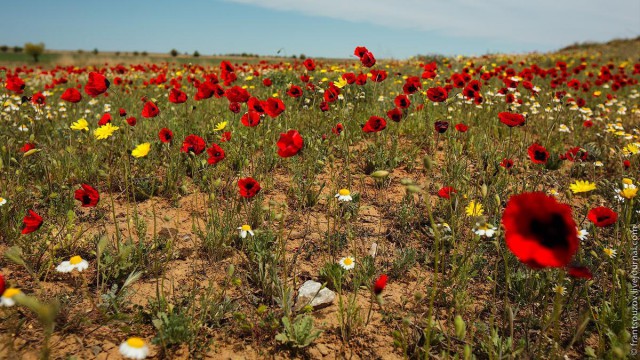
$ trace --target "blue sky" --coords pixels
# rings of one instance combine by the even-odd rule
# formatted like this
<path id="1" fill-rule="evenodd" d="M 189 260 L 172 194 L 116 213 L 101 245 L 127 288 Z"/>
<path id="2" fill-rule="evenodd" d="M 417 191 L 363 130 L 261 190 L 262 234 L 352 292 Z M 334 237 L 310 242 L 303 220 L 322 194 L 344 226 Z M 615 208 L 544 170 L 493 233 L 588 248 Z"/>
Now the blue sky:
<path id="1" fill-rule="evenodd" d="M 298 55 L 302 53 L 314 57 L 350 57 L 356 45 L 367 46 L 379 58 L 405 58 L 416 54 L 479 55 L 489 52 L 524 52 L 553 50 L 578 41 L 605 41 L 614 38 L 640 36 L 640 0 L 540 0 L 536 1 L 508 0 L 211 0 L 180 1 L 154 0 L 131 1 L 31 0 L 27 1 L 7 1 L 2 5 L 3 15 L 0 24 L 0 44 L 22 45 L 26 42 L 44 42 L 49 49 L 84 50 L 169 52 L 173 47 L 183 53 L 198 50 L 201 54 L 250 53 Z"/>

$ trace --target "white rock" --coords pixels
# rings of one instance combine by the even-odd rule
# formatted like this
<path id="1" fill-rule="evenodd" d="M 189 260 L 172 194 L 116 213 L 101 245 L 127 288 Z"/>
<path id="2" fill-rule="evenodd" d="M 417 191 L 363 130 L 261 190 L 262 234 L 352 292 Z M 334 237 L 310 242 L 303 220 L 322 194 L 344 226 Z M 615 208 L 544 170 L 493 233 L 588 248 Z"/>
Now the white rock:
<path id="1" fill-rule="evenodd" d="M 336 296 L 335 292 L 327 288 L 322 288 L 322 284 L 312 280 L 308 280 L 300 287 L 296 301 L 295 309 L 298 310 L 310 304 L 315 309 L 316 309 L 328 306 L 333 303 Z"/>

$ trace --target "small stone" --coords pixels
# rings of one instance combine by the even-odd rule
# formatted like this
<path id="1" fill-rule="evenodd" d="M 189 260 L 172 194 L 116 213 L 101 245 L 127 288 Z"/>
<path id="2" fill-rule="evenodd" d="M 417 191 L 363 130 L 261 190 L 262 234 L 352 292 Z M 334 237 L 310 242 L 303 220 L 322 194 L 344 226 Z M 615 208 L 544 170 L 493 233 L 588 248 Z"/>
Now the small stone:
<path id="1" fill-rule="evenodd" d="M 308 305 L 312 306 L 315 309 L 317 309 L 328 306 L 332 304 L 336 296 L 336 293 L 327 288 L 322 288 L 322 284 L 312 280 L 308 280 L 300 287 L 296 301 L 295 309 L 299 310 Z"/>
<path id="2" fill-rule="evenodd" d="M 372 243 L 369 251 L 369 255 L 373 258 L 375 258 L 377 253 L 377 249 L 378 247 L 377 243 Z"/>
<path id="3" fill-rule="evenodd" d="M 328 348 L 323 344 L 318 344 L 317 347 L 318 351 L 324 356 L 327 356 L 330 352 Z"/>

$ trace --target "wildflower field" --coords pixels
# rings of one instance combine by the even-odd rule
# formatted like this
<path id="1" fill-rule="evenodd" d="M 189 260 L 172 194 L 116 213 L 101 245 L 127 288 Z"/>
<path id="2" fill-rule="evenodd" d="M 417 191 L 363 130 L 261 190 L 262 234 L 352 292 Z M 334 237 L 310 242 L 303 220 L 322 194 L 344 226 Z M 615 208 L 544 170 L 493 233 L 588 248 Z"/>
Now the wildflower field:
<path id="1" fill-rule="evenodd" d="M 638 176 L 640 165 L 640 47 L 631 40 L 619 52 L 577 48 L 553 54 L 497 55 L 470 58 L 419 57 L 404 61 L 376 60 L 375 51 L 359 45 L 345 60 L 299 59 L 228 61 L 113 63 L 74 65 L 0 63 L 0 358 L 104 359 L 131 358 L 360 358 L 513 359 L 527 358 L 620 359 L 637 357 Z"/>

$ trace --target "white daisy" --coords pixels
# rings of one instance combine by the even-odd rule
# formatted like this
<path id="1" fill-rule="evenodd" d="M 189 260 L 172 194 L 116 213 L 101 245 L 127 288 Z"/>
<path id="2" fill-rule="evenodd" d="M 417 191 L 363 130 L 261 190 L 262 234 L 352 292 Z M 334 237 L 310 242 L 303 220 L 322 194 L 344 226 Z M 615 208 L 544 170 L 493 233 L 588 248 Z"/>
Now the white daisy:
<path id="1" fill-rule="evenodd" d="M 566 287 L 563 286 L 558 284 L 554 287 L 554 291 L 562 296 L 564 296 L 566 293 Z"/>
<path id="2" fill-rule="evenodd" d="M 126 358 L 135 359 L 145 359 L 149 353 L 149 349 L 145 342 L 142 338 L 136 337 L 130 337 L 124 342 L 120 345 L 119 350 L 121 355 Z"/>
<path id="3" fill-rule="evenodd" d="M 582 230 L 578 230 L 578 238 L 582 241 L 586 240 L 586 239 L 589 234 L 587 230 L 585 229 L 580 229 Z"/>
<path id="4" fill-rule="evenodd" d="M 494 234 L 496 229 L 492 224 L 486 223 L 482 224 L 476 223 L 476 228 L 474 231 L 476 235 L 481 236 L 486 236 L 487 238 L 491 238 Z"/>
<path id="5" fill-rule="evenodd" d="M 346 202 L 351 201 L 353 200 L 348 189 L 344 189 L 344 187 L 342 190 L 341 188 L 335 196 L 340 201 Z"/>
<path id="6" fill-rule="evenodd" d="M 80 272 L 87 269 L 89 265 L 88 261 L 84 260 L 79 256 L 72 256 L 69 261 L 64 261 L 57 266 L 56 269 L 58 272 L 67 273 L 72 271 L 76 269 Z"/>
<path id="7" fill-rule="evenodd" d="M 570 133 L 571 131 L 568 126 L 564 124 L 560 124 L 558 130 L 559 132 Z"/>
<path id="8" fill-rule="evenodd" d="M 355 260 L 353 257 L 349 256 L 347 257 L 345 257 L 339 260 L 339 264 L 342 268 L 346 270 L 350 270 L 354 268 L 355 266 Z"/>
<path id="9" fill-rule="evenodd" d="M 15 288 L 9 288 L 5 290 L 0 298 L 0 306 L 10 307 L 15 305 L 15 300 L 13 299 L 15 295 L 22 293 L 23 292 L 19 289 Z"/>
<path id="10" fill-rule="evenodd" d="M 240 227 L 236 228 L 239 230 L 240 230 L 239 235 L 243 239 L 247 237 L 247 234 L 254 236 L 254 233 L 250 225 L 245 224 Z"/>
<path id="11" fill-rule="evenodd" d="M 0 198 L 0 206 L 2 206 L 6 204 L 7 202 L 7 200 L 5 198 L 1 197 Z"/>
<path id="12" fill-rule="evenodd" d="M 603 250 L 605 254 L 611 258 L 615 258 L 616 256 L 616 249 L 606 248 Z"/>

